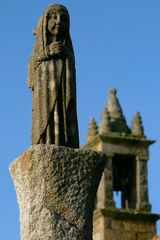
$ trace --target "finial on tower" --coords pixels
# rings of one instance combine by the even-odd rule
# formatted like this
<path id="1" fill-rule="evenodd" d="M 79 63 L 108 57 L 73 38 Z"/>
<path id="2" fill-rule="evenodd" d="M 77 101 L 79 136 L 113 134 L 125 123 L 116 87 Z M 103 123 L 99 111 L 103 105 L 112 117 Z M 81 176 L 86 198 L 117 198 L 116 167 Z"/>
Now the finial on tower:
<path id="1" fill-rule="evenodd" d="M 116 88 L 110 88 L 109 90 L 108 88 L 108 93 L 111 94 L 112 94 L 116 95 L 117 91 Z"/>
<path id="2" fill-rule="evenodd" d="M 102 113 L 101 120 L 99 127 L 99 133 L 102 134 L 106 134 L 110 132 L 111 132 L 111 126 L 110 119 L 110 115 L 107 108 L 105 107 Z"/>
<path id="3" fill-rule="evenodd" d="M 115 88 L 111 88 L 108 90 L 109 96 L 109 100 L 108 98 L 107 106 L 106 106 L 110 115 L 111 120 L 112 130 L 113 132 L 126 133 L 126 134 L 130 133 L 130 131 L 128 127 L 124 116 L 118 99 L 116 96 L 117 90 Z"/>
<path id="4" fill-rule="evenodd" d="M 98 129 L 97 124 L 94 118 L 91 118 L 88 126 L 87 136 L 86 137 L 87 143 L 91 142 L 95 137 L 98 133 Z"/>
<path id="5" fill-rule="evenodd" d="M 144 132 L 144 128 L 142 123 L 142 119 L 140 113 L 138 112 L 137 111 L 134 115 L 131 125 L 131 131 L 132 135 L 142 138 L 143 138 L 145 137 Z"/>

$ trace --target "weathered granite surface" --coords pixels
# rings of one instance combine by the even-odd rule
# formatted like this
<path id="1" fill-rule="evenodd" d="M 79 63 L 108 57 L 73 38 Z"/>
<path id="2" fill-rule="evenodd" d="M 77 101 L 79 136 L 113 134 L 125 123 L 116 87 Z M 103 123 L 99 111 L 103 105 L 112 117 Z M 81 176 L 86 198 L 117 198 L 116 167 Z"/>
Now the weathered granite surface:
<path id="1" fill-rule="evenodd" d="M 15 160 L 10 164 L 10 173 L 13 179 L 17 195 L 17 198 L 20 210 L 20 218 L 21 240 L 88 240 L 92 239 L 92 218 L 94 206 L 94 202 L 98 186 L 104 167 L 106 161 L 106 157 L 103 153 L 98 153 L 88 150 L 79 150 L 52 145 L 33 145 Z"/>

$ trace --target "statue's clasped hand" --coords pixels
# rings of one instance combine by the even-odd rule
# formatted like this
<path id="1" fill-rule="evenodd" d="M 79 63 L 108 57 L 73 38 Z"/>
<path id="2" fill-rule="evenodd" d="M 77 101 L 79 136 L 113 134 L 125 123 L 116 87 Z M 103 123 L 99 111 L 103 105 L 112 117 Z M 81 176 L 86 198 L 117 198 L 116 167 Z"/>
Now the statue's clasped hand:
<path id="1" fill-rule="evenodd" d="M 61 57 L 65 57 L 66 55 L 66 49 L 62 43 L 63 42 L 59 42 L 57 41 L 55 42 L 54 42 L 51 44 L 49 46 L 50 55 L 52 56 Z"/>

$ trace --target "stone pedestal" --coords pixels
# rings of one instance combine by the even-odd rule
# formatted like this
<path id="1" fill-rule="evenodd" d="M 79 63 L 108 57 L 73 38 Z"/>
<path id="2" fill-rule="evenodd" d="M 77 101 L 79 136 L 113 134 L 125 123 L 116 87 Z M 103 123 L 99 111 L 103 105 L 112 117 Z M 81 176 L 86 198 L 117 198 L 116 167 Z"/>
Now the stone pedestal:
<path id="1" fill-rule="evenodd" d="M 63 147 L 58 147 L 54 145 L 33 145 L 15 160 L 10 164 L 10 173 L 13 179 L 17 195 L 17 198 L 20 211 L 20 220 L 21 240 L 92 240 L 92 219 L 94 206 L 94 202 L 98 186 L 106 161 L 106 157 L 104 154 L 98 153 L 88 150 L 79 150 Z"/>

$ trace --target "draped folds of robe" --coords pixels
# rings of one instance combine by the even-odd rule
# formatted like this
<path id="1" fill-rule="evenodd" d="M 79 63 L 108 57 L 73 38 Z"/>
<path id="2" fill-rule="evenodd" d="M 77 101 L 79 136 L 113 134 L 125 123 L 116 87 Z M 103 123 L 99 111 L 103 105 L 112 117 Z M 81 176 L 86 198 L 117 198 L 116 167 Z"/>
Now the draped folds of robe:
<path id="1" fill-rule="evenodd" d="M 32 91 L 32 144 L 37 144 L 41 143 L 48 144 L 53 144 L 75 148 L 79 147 L 78 125 L 77 121 L 76 100 L 76 95 L 75 62 L 73 49 L 71 40 L 68 31 L 67 35 L 63 41 L 63 45 L 65 46 L 67 53 L 65 58 L 57 58 L 49 54 L 47 39 L 47 19 L 48 13 L 52 7 L 52 4 L 45 13 L 39 20 L 36 32 L 36 37 L 32 55 L 29 62 L 28 80 L 28 84 Z"/>

